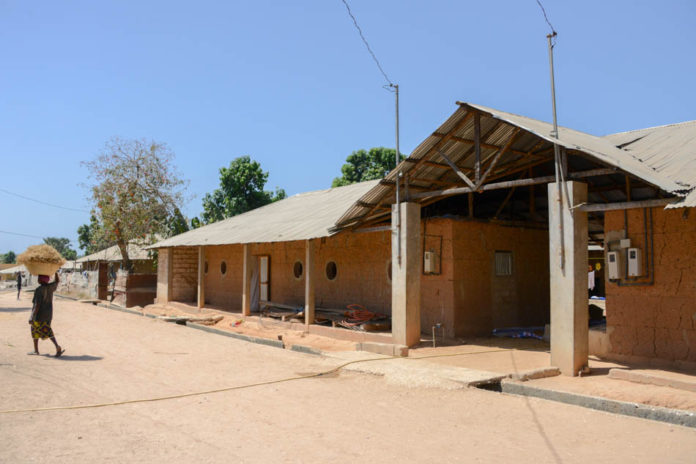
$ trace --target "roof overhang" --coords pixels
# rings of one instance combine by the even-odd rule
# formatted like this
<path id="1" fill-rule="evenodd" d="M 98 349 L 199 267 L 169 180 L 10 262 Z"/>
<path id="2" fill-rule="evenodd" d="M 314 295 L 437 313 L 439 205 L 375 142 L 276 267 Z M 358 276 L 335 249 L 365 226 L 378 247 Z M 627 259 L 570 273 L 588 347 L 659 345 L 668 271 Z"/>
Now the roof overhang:
<path id="1" fill-rule="evenodd" d="M 667 195 L 685 195 L 691 186 L 667 178 L 633 157 L 630 153 L 615 146 L 609 140 L 559 126 L 558 137 L 553 136 L 553 126 L 545 122 L 465 102 L 457 102 L 458 108 L 448 119 L 377 185 L 351 206 L 337 221 L 333 231 L 372 225 L 387 220 L 395 200 L 396 181 L 400 179 L 402 199 L 428 204 L 448 196 L 553 182 L 554 144 L 562 150 L 567 179 L 583 179 L 591 184 L 589 190 L 596 200 L 600 194 L 607 201 L 618 201 L 624 198 L 608 198 L 601 191 L 626 180 L 637 186 Z"/>

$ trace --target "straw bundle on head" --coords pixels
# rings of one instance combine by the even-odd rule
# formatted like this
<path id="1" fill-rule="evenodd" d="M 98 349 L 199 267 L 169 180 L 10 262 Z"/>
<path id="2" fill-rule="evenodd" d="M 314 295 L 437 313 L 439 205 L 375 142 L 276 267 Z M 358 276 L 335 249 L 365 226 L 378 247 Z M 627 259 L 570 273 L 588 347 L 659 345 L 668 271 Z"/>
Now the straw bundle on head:
<path id="1" fill-rule="evenodd" d="M 18 264 L 23 264 L 32 275 L 50 275 L 56 272 L 66 261 L 54 248 L 45 244 L 27 247 L 29 248 L 17 257 Z"/>
<path id="2" fill-rule="evenodd" d="M 33 263 L 41 263 L 63 265 L 66 261 L 56 249 L 46 244 L 36 245 L 28 247 L 26 251 L 17 257 L 17 263 L 26 265 Z"/>

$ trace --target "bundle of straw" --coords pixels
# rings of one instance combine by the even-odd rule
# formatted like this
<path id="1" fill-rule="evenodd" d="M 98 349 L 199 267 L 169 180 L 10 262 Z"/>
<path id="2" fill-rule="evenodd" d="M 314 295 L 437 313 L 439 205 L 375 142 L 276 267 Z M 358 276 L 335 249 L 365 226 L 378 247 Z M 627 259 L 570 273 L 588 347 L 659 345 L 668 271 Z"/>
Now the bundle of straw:
<path id="1" fill-rule="evenodd" d="M 25 265 L 29 272 L 34 275 L 53 275 L 65 262 L 65 260 L 56 249 L 46 244 L 29 246 L 26 251 L 17 257 L 17 263 Z"/>

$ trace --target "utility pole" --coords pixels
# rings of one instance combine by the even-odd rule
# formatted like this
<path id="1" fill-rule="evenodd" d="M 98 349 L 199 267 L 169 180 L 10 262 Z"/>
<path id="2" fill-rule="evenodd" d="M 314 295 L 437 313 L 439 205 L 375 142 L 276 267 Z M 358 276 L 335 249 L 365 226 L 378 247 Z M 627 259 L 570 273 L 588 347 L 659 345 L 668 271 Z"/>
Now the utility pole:
<path id="1" fill-rule="evenodd" d="M 558 198 L 560 237 L 561 242 L 560 251 L 560 266 L 561 270 L 565 275 L 565 266 L 564 235 L 563 231 L 564 227 L 563 218 L 563 192 L 562 183 L 564 182 L 561 161 L 560 148 L 557 143 L 554 143 L 554 156 L 555 180 L 558 190 Z M 551 136 L 558 140 L 558 131 L 556 106 L 555 85 L 553 57 L 553 46 L 552 39 L 557 36 L 556 30 L 547 35 L 550 70 L 551 97 L 552 101 L 553 125 Z"/>
<path id="2" fill-rule="evenodd" d="M 400 170 L 396 175 L 396 181 L 395 200 L 397 211 L 397 222 L 396 226 L 397 230 L 397 250 L 398 264 L 401 265 L 401 220 L 400 197 L 400 183 L 402 175 Z M 391 84 L 389 85 L 395 89 L 395 124 L 396 132 L 395 130 L 396 142 L 395 165 L 395 169 L 397 168 L 400 162 L 399 139 L 400 139 L 399 132 L 399 88 L 398 84 Z"/>

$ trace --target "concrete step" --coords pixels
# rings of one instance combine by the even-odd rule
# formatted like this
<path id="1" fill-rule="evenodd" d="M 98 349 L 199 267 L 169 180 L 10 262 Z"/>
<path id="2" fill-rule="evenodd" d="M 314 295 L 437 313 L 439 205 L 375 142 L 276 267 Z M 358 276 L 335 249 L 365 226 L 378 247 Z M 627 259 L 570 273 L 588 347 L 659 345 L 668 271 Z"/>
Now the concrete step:
<path id="1" fill-rule="evenodd" d="M 696 375 L 691 375 L 667 371 L 646 369 L 626 369 L 614 368 L 609 371 L 609 378 L 634 382 L 638 383 L 669 387 L 687 391 L 696 392 Z"/>

